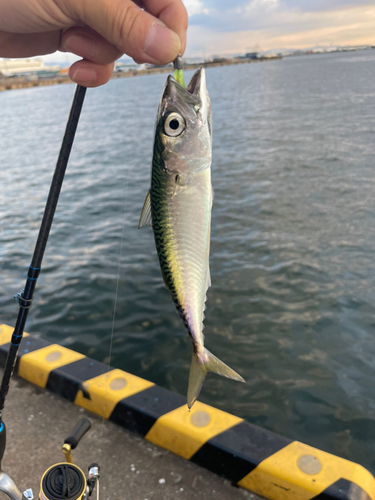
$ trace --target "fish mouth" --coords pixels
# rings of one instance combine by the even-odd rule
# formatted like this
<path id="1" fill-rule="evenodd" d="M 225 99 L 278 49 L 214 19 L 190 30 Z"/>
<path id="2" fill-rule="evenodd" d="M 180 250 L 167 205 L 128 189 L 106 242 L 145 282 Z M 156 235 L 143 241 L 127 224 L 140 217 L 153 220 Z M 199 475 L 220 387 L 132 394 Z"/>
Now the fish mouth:
<path id="1" fill-rule="evenodd" d="M 177 97 L 177 94 L 181 99 L 184 95 L 186 99 L 190 95 L 199 98 L 207 92 L 205 73 L 204 67 L 197 70 L 192 77 L 188 85 L 184 88 L 174 79 L 172 75 L 168 76 L 165 88 L 163 95 L 163 98 L 171 98 L 173 99 Z"/>
<path id="2" fill-rule="evenodd" d="M 170 75 L 168 76 L 166 86 L 163 95 L 163 100 L 166 99 L 176 103 L 179 102 L 196 107 L 202 119 L 205 121 L 207 120 L 208 96 L 206 82 L 205 69 L 202 67 L 195 72 L 186 88 L 184 88 Z"/>

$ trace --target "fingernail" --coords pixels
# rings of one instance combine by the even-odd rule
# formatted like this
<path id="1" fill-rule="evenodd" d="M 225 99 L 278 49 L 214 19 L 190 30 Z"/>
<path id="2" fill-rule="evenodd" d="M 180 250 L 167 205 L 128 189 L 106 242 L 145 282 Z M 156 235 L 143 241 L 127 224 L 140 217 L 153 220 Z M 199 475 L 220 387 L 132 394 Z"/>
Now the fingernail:
<path id="1" fill-rule="evenodd" d="M 82 35 L 73 35 L 63 42 L 63 46 L 66 50 L 77 55 L 87 59 L 93 57 L 96 51 L 96 44 L 95 40 L 94 40 L 89 37 Z"/>
<path id="2" fill-rule="evenodd" d="M 180 40 L 177 34 L 171 30 L 155 22 L 152 26 L 147 35 L 144 48 L 145 54 L 154 59 L 162 63 L 170 62 L 179 53 L 180 47 Z"/>
<path id="3" fill-rule="evenodd" d="M 77 83 L 86 83 L 86 84 L 90 83 L 96 79 L 96 72 L 92 69 L 84 67 L 82 67 L 77 69 L 71 77 L 70 76 L 71 80 Z"/>

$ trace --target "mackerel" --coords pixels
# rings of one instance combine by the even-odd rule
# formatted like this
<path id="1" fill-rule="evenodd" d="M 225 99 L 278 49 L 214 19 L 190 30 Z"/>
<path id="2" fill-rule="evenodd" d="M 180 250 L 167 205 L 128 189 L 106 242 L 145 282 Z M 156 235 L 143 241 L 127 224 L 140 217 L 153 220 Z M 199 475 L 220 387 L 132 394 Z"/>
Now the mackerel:
<path id="1" fill-rule="evenodd" d="M 213 199 L 213 192 L 211 182 L 212 132 L 211 106 L 206 84 L 205 71 L 202 67 L 193 76 L 186 89 L 169 76 L 160 102 L 156 121 L 151 178 L 151 186 L 146 197 L 140 218 L 139 227 L 149 224 L 153 229 L 158 257 L 164 282 L 170 293 L 193 344 L 193 352 L 189 378 L 187 404 L 190 409 L 198 397 L 207 373 L 211 371 L 231 379 L 244 382 L 243 378 L 216 357 L 204 347 L 203 323 L 207 289 L 211 286 L 209 266 L 211 211 Z"/>

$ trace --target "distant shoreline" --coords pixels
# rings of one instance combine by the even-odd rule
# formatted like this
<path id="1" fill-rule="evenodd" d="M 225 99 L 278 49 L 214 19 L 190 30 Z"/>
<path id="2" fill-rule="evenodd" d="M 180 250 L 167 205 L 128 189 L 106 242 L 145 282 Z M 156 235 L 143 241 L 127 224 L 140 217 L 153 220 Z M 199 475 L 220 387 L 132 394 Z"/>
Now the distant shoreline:
<path id="1" fill-rule="evenodd" d="M 62 84 L 73 83 L 68 76 L 59 76 L 52 78 L 38 79 L 32 80 L 25 77 L 9 78 L 0 78 L 0 91 L 12 90 L 45 86 Z M 253 63 L 283 59 L 282 57 L 276 56 L 274 57 L 251 59 L 237 59 L 213 62 L 207 62 L 199 64 L 184 64 L 184 71 L 193 70 L 203 66 L 204 68 Z M 169 66 L 165 67 L 154 67 L 143 70 L 129 70 L 125 72 L 119 72 L 113 73 L 111 79 L 122 78 L 126 78 L 153 74 L 166 73 L 171 73 L 173 69 Z"/>

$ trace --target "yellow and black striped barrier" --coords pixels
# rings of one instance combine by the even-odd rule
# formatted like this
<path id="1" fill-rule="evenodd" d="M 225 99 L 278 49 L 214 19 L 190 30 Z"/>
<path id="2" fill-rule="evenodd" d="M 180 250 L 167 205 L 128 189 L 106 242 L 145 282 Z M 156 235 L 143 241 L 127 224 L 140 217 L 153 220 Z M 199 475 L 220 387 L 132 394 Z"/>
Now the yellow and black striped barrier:
<path id="1" fill-rule="evenodd" d="M 236 484 L 272 500 L 375 500 L 375 479 L 369 471 L 359 465 L 253 425 L 237 417 L 197 401 L 192 410 L 188 411 L 185 398 L 143 379 L 118 369 L 114 369 L 71 350 L 25 333 L 21 344 L 17 366 L 17 374 L 24 379 L 49 390 L 88 410 L 142 435 L 149 441 L 214 472 Z M 4 364 L 13 328 L 6 325 L 0 325 L 0 363 Z"/>

